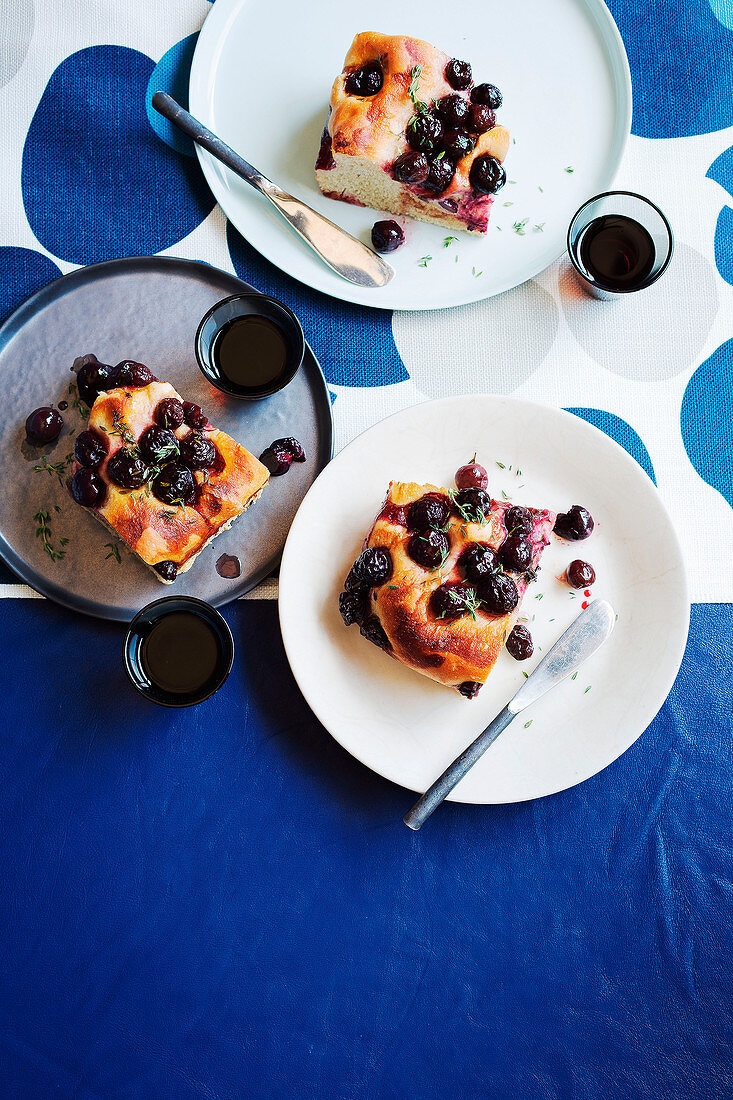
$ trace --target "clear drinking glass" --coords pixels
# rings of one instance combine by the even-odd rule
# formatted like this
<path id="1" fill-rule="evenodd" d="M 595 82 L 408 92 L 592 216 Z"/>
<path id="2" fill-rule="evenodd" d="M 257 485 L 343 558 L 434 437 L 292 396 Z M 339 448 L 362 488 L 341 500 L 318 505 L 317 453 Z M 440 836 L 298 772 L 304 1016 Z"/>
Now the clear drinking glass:
<path id="1" fill-rule="evenodd" d="M 654 283 L 665 271 L 672 257 L 674 242 L 672 231 L 667 218 L 654 203 L 640 195 L 624 191 L 605 192 L 590 199 L 574 215 L 568 231 L 567 246 L 569 255 L 581 284 L 590 295 L 606 300 L 614 299 L 619 295 L 642 290 Z"/>

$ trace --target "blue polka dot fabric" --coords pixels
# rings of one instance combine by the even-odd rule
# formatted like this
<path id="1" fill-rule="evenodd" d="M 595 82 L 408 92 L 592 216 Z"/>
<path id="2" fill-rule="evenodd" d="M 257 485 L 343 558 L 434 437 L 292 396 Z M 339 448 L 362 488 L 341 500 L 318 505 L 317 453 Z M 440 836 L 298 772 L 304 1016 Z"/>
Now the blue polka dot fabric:
<path id="1" fill-rule="evenodd" d="M 53 19 L 25 0 L 17 4 L 8 49 L 0 60 L 0 81 L 12 116 L 26 119 L 0 171 L 4 180 L 4 239 L 0 241 L 0 316 L 7 316 L 24 298 L 61 272 L 109 258 L 166 252 L 203 260 L 236 273 L 263 291 L 284 298 L 298 314 L 338 405 L 336 444 L 338 448 L 378 418 L 414 402 L 451 393 L 498 392 L 555 404 L 560 391 L 565 405 L 621 443 L 655 482 L 671 512 L 687 515 L 700 506 L 718 530 L 733 533 L 728 471 L 733 465 L 729 412 L 731 367 L 726 345 L 733 335 L 733 14 L 730 0 L 610 1 L 627 50 L 634 88 L 632 136 L 617 184 L 656 198 L 672 222 L 677 244 L 669 271 L 656 287 L 608 307 L 577 299 L 566 260 L 511 293 L 454 310 L 416 313 L 363 309 L 310 290 L 257 254 L 215 206 L 190 142 L 152 109 L 152 94 L 163 89 L 187 106 L 189 73 L 200 28 L 211 6 L 204 0 L 185 0 L 167 9 L 164 21 L 134 4 L 135 14 L 90 18 L 87 41 L 66 52 L 52 32 Z M 687 554 L 694 599 L 733 600 L 733 576 L 721 548 L 702 553 L 703 534 L 691 523 L 680 529 Z M 484 333 L 497 333 L 487 360 Z M 650 51 L 651 31 L 660 48 Z M 444 349 L 452 349 L 449 369 Z"/>

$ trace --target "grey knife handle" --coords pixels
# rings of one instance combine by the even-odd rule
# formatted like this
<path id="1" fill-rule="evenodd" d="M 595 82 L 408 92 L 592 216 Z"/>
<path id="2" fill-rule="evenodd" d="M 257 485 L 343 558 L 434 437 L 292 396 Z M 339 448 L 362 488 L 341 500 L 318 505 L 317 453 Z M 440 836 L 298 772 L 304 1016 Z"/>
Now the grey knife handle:
<path id="1" fill-rule="evenodd" d="M 420 798 L 403 818 L 405 824 L 416 832 L 424 822 L 444 800 L 447 796 L 515 717 L 516 713 L 507 705 L 491 723 L 444 772 Z"/>
<path id="2" fill-rule="evenodd" d="M 330 268 L 342 277 L 359 286 L 374 288 L 386 285 L 394 277 L 394 270 L 379 256 L 360 241 L 301 201 L 279 187 L 214 134 L 166 93 L 157 91 L 152 98 L 152 104 L 155 109 L 196 143 L 262 194 Z"/>
<path id="3" fill-rule="evenodd" d="M 434 811 L 516 716 L 568 676 L 593 654 L 608 637 L 613 629 L 615 618 L 614 610 L 607 601 L 596 599 L 575 619 L 549 651 L 508 704 L 476 739 L 446 770 L 405 815 L 403 820 L 410 829 L 417 830 Z"/>

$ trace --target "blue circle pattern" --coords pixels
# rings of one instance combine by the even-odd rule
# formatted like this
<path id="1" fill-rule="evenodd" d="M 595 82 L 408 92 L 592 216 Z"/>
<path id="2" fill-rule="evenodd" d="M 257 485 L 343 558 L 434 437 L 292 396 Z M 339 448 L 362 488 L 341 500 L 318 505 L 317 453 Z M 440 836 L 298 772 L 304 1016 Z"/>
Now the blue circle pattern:
<path id="1" fill-rule="evenodd" d="M 729 284 L 733 285 L 733 209 L 726 205 L 721 211 L 716 226 L 714 242 L 715 258 L 716 265 L 721 275 Z M 719 155 L 707 171 L 706 176 L 714 180 L 726 190 L 733 197 L 733 146 Z"/>
<path id="2" fill-rule="evenodd" d="M 159 140 L 150 127 L 144 106 L 146 89 L 155 65 L 149 57 L 135 50 L 117 45 L 103 45 L 81 50 L 67 57 L 52 74 L 30 125 L 23 153 L 22 188 L 27 219 L 36 237 L 50 253 L 74 264 L 87 264 L 111 258 L 164 251 L 194 230 L 213 208 L 214 199 L 206 185 L 196 159 L 181 156 Z"/>
<path id="3" fill-rule="evenodd" d="M 654 468 L 648 450 L 639 435 L 624 419 L 607 411 L 593 408 L 577 407 L 570 407 L 566 410 L 598 428 L 620 445 L 629 455 L 633 457 L 656 485 L 656 478 Z"/>
<path id="4" fill-rule="evenodd" d="M 617 23 L 628 54 L 634 92 L 632 133 L 649 138 L 670 138 L 715 132 L 733 124 L 733 33 L 719 14 L 730 8 L 729 0 L 636 0 L 608 0 L 608 5 Z M 656 39 L 662 39 L 665 48 L 657 48 Z"/>
<path id="5" fill-rule="evenodd" d="M 167 92 L 183 107 L 188 111 L 189 103 L 189 82 L 192 59 L 198 37 L 197 33 L 178 42 L 165 53 L 153 70 L 147 87 L 145 103 L 149 122 L 155 132 L 162 141 L 176 152 L 195 157 L 194 142 L 175 127 L 152 107 L 152 95 L 158 91 Z"/>
<path id="6" fill-rule="evenodd" d="M 322 367 L 327 381 L 333 385 L 357 387 L 377 387 L 405 381 L 409 376 L 397 351 L 392 332 L 391 311 L 370 309 L 333 299 L 307 287 L 281 272 L 258 254 L 241 236 L 232 224 L 227 224 L 227 239 L 232 263 L 239 277 L 252 284 L 256 289 L 284 300 L 299 317 L 306 337 Z"/>
<path id="7" fill-rule="evenodd" d="M 702 479 L 721 494 L 733 508 L 733 464 L 730 459 L 733 452 L 733 338 L 718 348 L 693 374 L 684 393 L 681 411 L 681 428 L 684 445 L 691 463 Z"/>
<path id="8" fill-rule="evenodd" d="M 21 247 L 7 246 L 0 248 L 0 323 L 4 322 L 8 316 L 30 296 L 61 275 L 61 271 L 54 262 L 41 253 Z"/>

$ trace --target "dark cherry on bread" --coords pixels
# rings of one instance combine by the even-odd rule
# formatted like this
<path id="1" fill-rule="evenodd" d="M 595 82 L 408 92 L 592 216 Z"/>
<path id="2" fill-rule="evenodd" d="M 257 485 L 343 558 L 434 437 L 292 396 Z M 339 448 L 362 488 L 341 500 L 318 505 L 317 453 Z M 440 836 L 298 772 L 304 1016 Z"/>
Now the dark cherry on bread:
<path id="1" fill-rule="evenodd" d="M 517 623 L 514 627 L 506 641 L 506 648 L 508 653 L 517 661 L 522 661 L 527 659 L 533 655 L 533 641 L 530 632 L 523 626 Z"/>
<path id="2" fill-rule="evenodd" d="M 473 488 L 480 488 L 484 490 L 488 490 L 488 475 L 486 469 L 481 465 L 474 461 L 460 467 L 457 471 L 455 477 L 455 481 L 458 489 Z"/>
<path id="3" fill-rule="evenodd" d="M 469 87 L 472 81 L 472 72 L 470 64 L 468 62 L 456 59 L 451 59 L 446 66 L 444 73 L 447 83 L 453 88 L 457 90 L 463 90 Z"/>
<path id="4" fill-rule="evenodd" d="M 470 168 L 469 180 L 474 191 L 479 193 L 490 194 L 495 193 L 503 187 L 506 181 L 506 173 L 500 162 L 493 155 L 485 154 L 475 158 Z"/>
<path id="5" fill-rule="evenodd" d="M 444 528 L 451 514 L 450 501 L 440 493 L 428 493 L 411 503 L 407 510 L 407 524 L 409 528 L 419 531 L 426 531 L 431 528 Z"/>
<path id="6" fill-rule="evenodd" d="M 367 616 L 368 612 L 368 589 L 362 586 L 340 592 L 339 599 L 339 611 L 346 626 L 362 624 Z"/>
<path id="7" fill-rule="evenodd" d="M 180 442 L 180 459 L 193 470 L 201 470 L 210 469 L 215 465 L 217 452 L 214 443 L 200 432 L 192 430 Z"/>
<path id="8" fill-rule="evenodd" d="M 146 365 L 138 362 L 126 360 L 119 363 L 114 369 L 113 379 L 115 387 L 128 387 L 137 388 L 146 386 L 155 381 L 155 377 Z"/>
<path id="9" fill-rule="evenodd" d="M 492 573 L 496 572 L 499 567 L 498 555 L 492 546 L 482 543 L 472 542 L 462 552 L 457 563 L 459 569 L 467 580 L 472 583 L 477 584 L 481 582 Z"/>
<path id="10" fill-rule="evenodd" d="M 106 494 L 106 484 L 95 470 L 88 468 L 82 468 L 74 474 L 70 484 L 70 490 L 74 500 L 79 504 L 85 507 L 93 507 L 100 506 L 104 501 Z"/>
<path id="11" fill-rule="evenodd" d="M 78 436 L 75 442 L 74 452 L 76 460 L 82 467 L 97 468 L 102 464 L 109 450 L 109 438 L 94 429 L 87 429 Z"/>
<path id="12" fill-rule="evenodd" d="M 476 594 L 472 588 L 461 582 L 450 582 L 440 586 L 432 592 L 429 602 L 430 611 L 436 619 L 453 620 L 469 613 L 471 603 L 475 603 Z"/>
<path id="13" fill-rule="evenodd" d="M 25 422 L 25 430 L 27 439 L 31 442 L 37 444 L 45 444 L 55 441 L 58 437 L 63 427 L 64 422 L 62 417 L 58 411 L 51 407 L 41 407 L 34 410 L 27 418 Z"/>
<path id="14" fill-rule="evenodd" d="M 157 499 L 167 504 L 180 505 L 193 498 L 195 491 L 195 483 L 190 469 L 178 461 L 174 460 L 165 464 L 152 484 L 152 490 Z"/>
<path id="15" fill-rule="evenodd" d="M 393 565 L 390 551 L 383 547 L 366 547 L 356 560 L 353 565 L 346 583 L 347 588 L 354 587 L 353 581 L 372 587 L 383 584 L 390 579 L 393 569 Z"/>
<path id="16" fill-rule="evenodd" d="M 378 61 L 373 61 L 362 67 L 348 73 L 345 78 L 344 85 L 345 92 L 349 95 L 365 98 L 376 95 L 381 89 L 383 85 L 383 70 Z"/>
<path id="17" fill-rule="evenodd" d="M 424 188 L 436 194 L 442 193 L 451 183 L 455 174 L 455 166 L 452 159 L 448 156 L 441 153 L 431 161 L 428 175 L 423 184 Z"/>
<path id="18" fill-rule="evenodd" d="M 382 220 L 374 223 L 371 232 L 372 245 L 378 253 L 388 253 L 396 250 L 404 243 L 405 237 L 404 232 L 400 225 L 393 220 Z"/>
<path id="19" fill-rule="evenodd" d="M 557 515 L 553 531 L 561 538 L 573 541 L 582 541 L 590 536 L 594 528 L 594 521 L 590 513 L 583 506 L 573 505 L 567 513 L 561 513 Z"/>
<path id="20" fill-rule="evenodd" d="M 399 182 L 410 183 L 422 183 L 427 178 L 429 170 L 429 163 L 425 153 L 417 151 L 408 151 L 396 158 L 392 166 L 393 175 Z"/>
<path id="21" fill-rule="evenodd" d="M 148 479 L 150 475 L 150 469 L 141 456 L 135 449 L 121 448 L 112 455 L 107 466 L 107 472 L 111 482 L 124 489 L 131 490 L 140 488 Z"/>
<path id="22" fill-rule="evenodd" d="M 499 558 L 503 567 L 510 572 L 519 573 L 525 572 L 530 569 L 532 558 L 532 546 L 522 535 L 511 535 L 506 538 L 499 551 Z"/>
<path id="23" fill-rule="evenodd" d="M 431 527 L 429 530 L 413 534 L 410 538 L 407 545 L 407 552 L 411 559 L 426 569 L 431 570 L 435 569 L 442 565 L 449 552 L 450 544 L 446 534 Z"/>
<path id="24" fill-rule="evenodd" d="M 566 578 L 567 582 L 572 588 L 581 589 L 589 587 L 595 583 L 596 577 L 594 568 L 588 563 L 580 559 L 576 559 L 570 563 L 566 571 Z"/>
<path id="25" fill-rule="evenodd" d="M 469 681 L 465 681 L 458 685 L 457 689 L 460 694 L 466 698 L 471 699 L 477 695 L 483 685 L 481 683 Z"/>
<path id="26" fill-rule="evenodd" d="M 441 145 L 444 152 L 455 162 L 470 154 L 475 146 L 475 139 L 464 129 L 454 128 L 449 130 L 444 134 Z"/>
<path id="27" fill-rule="evenodd" d="M 495 110 L 502 106 L 502 95 L 499 89 L 495 85 L 488 83 L 481 83 L 472 88 L 470 94 L 471 101 L 474 103 L 485 105 Z"/>
<path id="28" fill-rule="evenodd" d="M 470 103 L 464 97 L 457 94 L 448 94 L 436 102 L 436 109 L 441 118 L 448 129 L 465 126 L 470 112 Z"/>
<path id="29" fill-rule="evenodd" d="M 488 106 L 484 104 L 475 103 L 471 105 L 466 125 L 469 130 L 477 134 L 481 134 L 493 128 L 496 124 L 496 119 L 495 112 Z"/>
<path id="30" fill-rule="evenodd" d="M 496 572 L 489 575 L 480 585 L 479 594 L 484 609 L 491 614 L 498 616 L 506 614 L 514 610 L 519 602 L 518 591 L 514 582 L 506 573 Z"/>
<path id="31" fill-rule="evenodd" d="M 184 423 L 184 407 L 182 402 L 176 398 L 170 397 L 161 400 L 156 406 L 153 413 L 153 418 L 156 424 L 163 428 L 174 431 Z"/>
<path id="32" fill-rule="evenodd" d="M 166 560 L 156 564 L 153 568 L 155 569 L 164 580 L 169 581 L 175 580 L 178 571 L 178 567 L 176 563 L 170 560 Z"/>
<path id="33" fill-rule="evenodd" d="M 435 152 L 439 149 L 444 130 L 443 123 L 437 114 L 427 113 L 421 113 L 412 116 L 406 128 L 406 136 L 408 143 L 413 149 L 427 153 Z"/>
<path id="34" fill-rule="evenodd" d="M 504 512 L 504 524 L 507 531 L 508 535 L 527 534 L 531 532 L 533 524 L 532 515 L 529 510 L 518 505 L 512 505 Z"/>
<path id="35" fill-rule="evenodd" d="M 208 419 L 202 410 L 200 406 L 191 402 L 183 401 L 184 420 L 188 426 L 195 429 L 204 429 L 208 423 Z"/>
<path id="36" fill-rule="evenodd" d="M 172 431 L 154 424 L 144 432 L 138 442 L 140 452 L 144 460 L 150 464 L 156 466 L 178 454 L 179 446 L 177 438 Z"/>
<path id="37" fill-rule="evenodd" d="M 373 616 L 366 619 L 360 626 L 360 633 L 364 637 L 380 648 L 387 650 L 391 649 L 391 644 L 380 622 L 376 617 Z"/>
<path id="38" fill-rule="evenodd" d="M 95 358 L 83 363 L 77 372 L 77 385 L 80 397 L 90 408 L 100 392 L 113 388 L 117 385 L 116 376 L 116 368 L 110 365 L 102 363 Z"/>
<path id="39" fill-rule="evenodd" d="M 491 499 L 489 495 L 484 489 L 475 487 L 461 489 L 455 494 L 454 502 L 462 519 L 471 522 L 483 523 L 491 508 Z"/>

